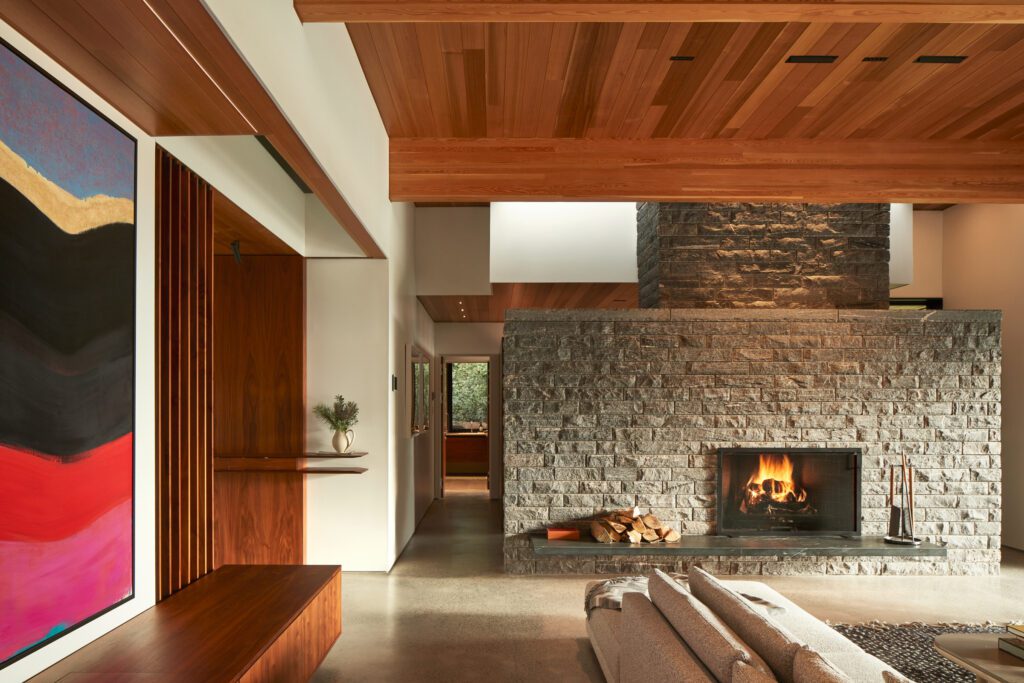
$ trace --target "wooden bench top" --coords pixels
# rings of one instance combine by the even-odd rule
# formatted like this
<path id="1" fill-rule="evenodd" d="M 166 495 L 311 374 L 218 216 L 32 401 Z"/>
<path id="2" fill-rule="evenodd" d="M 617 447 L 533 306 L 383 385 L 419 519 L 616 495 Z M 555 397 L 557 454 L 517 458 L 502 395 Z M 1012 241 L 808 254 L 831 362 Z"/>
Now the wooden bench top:
<path id="1" fill-rule="evenodd" d="M 338 580 L 339 566 L 284 565 L 228 565 L 216 570 L 57 663 L 31 680 L 82 683 L 102 680 L 129 683 L 141 681 L 233 681 L 250 668 L 327 585 Z"/>

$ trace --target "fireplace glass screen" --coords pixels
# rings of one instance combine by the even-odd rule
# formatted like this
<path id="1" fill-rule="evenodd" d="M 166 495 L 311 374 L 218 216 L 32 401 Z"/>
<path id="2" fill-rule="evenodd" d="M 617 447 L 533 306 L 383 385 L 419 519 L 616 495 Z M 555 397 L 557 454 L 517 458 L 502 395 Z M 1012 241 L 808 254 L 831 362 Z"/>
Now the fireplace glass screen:
<path id="1" fill-rule="evenodd" d="M 777 449 L 734 448 L 719 450 L 718 505 L 718 530 L 721 535 L 778 534 L 858 535 L 861 529 L 860 500 L 860 449 Z"/>

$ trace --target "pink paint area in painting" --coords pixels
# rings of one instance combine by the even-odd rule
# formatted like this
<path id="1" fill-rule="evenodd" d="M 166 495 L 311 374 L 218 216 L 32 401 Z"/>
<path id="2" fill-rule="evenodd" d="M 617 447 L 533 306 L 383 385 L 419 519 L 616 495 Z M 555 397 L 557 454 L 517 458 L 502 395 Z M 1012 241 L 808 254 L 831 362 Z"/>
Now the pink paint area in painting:
<path id="1" fill-rule="evenodd" d="M 0 632 L 0 662 L 33 645 L 92 616 L 129 596 L 132 590 L 132 504 L 130 500 L 117 505 L 81 531 L 61 540 L 43 543 L 8 541 L 0 541 Z"/>

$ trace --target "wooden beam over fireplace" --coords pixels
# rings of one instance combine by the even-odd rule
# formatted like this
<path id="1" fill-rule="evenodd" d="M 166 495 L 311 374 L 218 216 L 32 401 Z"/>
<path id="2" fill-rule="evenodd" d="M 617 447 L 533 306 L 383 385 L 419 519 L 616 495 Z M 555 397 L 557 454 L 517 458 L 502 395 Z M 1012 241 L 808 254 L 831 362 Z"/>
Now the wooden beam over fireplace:
<path id="1" fill-rule="evenodd" d="M 838 0 L 792 0 L 780 2 L 776 0 L 511 0 L 497 1 L 475 0 L 293 0 L 296 11 L 303 22 L 382 23 L 427 22 L 821 22 L 870 23 L 895 22 L 918 23 L 1024 23 L 1024 6 L 1017 0 Z"/>
<path id="2" fill-rule="evenodd" d="M 390 152 L 392 201 L 465 202 L 512 200 L 790 201 L 839 202 L 1019 202 L 1024 193 L 1024 141 L 857 140 L 785 139 L 757 140 L 719 139 L 542 139 L 392 138 Z"/>

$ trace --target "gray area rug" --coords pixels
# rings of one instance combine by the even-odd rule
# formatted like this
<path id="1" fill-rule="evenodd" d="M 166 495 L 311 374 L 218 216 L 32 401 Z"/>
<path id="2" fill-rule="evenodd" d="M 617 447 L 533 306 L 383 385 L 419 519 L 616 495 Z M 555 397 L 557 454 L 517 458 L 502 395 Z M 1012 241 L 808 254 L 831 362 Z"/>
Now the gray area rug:
<path id="1" fill-rule="evenodd" d="M 1005 632 L 1005 627 L 992 625 L 950 624 L 931 625 L 920 623 L 900 624 L 869 623 L 865 624 L 830 624 L 833 628 L 866 651 L 889 665 L 917 683 L 974 683 L 974 675 L 944 658 L 933 647 L 934 638 L 938 635 L 949 633 Z"/>

